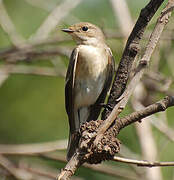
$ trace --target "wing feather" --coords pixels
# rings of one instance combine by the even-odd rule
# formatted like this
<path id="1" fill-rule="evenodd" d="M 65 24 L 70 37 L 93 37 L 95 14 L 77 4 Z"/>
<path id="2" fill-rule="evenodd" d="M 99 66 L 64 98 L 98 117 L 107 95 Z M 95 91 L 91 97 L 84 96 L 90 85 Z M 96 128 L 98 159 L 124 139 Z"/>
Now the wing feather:
<path id="1" fill-rule="evenodd" d="M 78 56 L 78 48 L 75 48 L 72 52 L 70 59 L 70 60 L 66 76 L 65 93 L 65 102 L 66 110 L 68 115 L 70 128 L 70 131 L 72 134 L 75 130 L 76 129 L 75 126 L 74 111 L 74 91 L 75 75 L 76 67 Z"/>

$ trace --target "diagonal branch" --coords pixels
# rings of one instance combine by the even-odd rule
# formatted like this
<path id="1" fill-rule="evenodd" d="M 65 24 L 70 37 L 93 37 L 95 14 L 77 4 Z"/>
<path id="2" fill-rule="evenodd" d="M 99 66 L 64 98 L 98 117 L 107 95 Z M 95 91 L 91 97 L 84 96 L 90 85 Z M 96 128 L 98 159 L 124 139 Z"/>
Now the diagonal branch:
<path id="1" fill-rule="evenodd" d="M 17 179 L 21 179 L 25 180 L 32 179 L 32 175 L 28 172 L 22 169 L 15 167 L 15 165 L 4 156 L 2 155 L 0 155 L 0 166 L 2 166 L 4 168 Z"/>
<path id="2" fill-rule="evenodd" d="M 72 3 L 71 0 L 67 0 L 65 1 L 64 1 L 53 10 L 46 19 L 41 25 L 37 31 L 32 37 L 31 35 L 30 41 L 33 42 L 33 41 L 36 42 L 39 40 L 43 40 L 47 38 L 50 32 L 55 28 L 62 18 L 63 18 L 73 9 L 81 2 L 81 0 L 77 0 Z"/>
<path id="3" fill-rule="evenodd" d="M 95 143 L 98 144 L 98 143 L 101 139 L 104 133 L 110 126 L 118 116 L 120 113 L 125 107 L 130 97 L 136 86 L 141 79 L 145 71 L 146 66 L 147 67 L 153 52 L 155 48 L 163 30 L 165 26 L 168 22 L 171 15 L 171 11 L 169 11 L 169 9 L 172 10 L 172 8 L 170 8 L 174 6 L 174 1 L 169 2 L 166 7 L 162 12 L 160 17 L 158 18 L 157 23 L 151 35 L 144 54 L 136 70 L 136 72 L 134 76 L 130 82 L 128 86 L 124 92 L 119 99 L 121 99 L 119 103 L 115 106 L 109 117 L 104 121 L 99 129 L 97 136 L 95 140 Z M 112 91 L 111 89 L 111 93 L 112 95 Z M 114 83 L 116 82 L 115 80 Z"/>
<path id="4" fill-rule="evenodd" d="M 151 0 L 147 5 L 146 7 L 142 9 L 138 19 L 129 37 L 125 48 L 118 68 L 116 74 L 113 85 L 111 91 L 108 101 L 108 103 L 112 109 L 113 109 L 116 103 L 118 102 L 117 99 L 121 96 L 125 89 L 131 69 L 133 61 L 134 61 L 136 56 L 140 49 L 139 44 L 142 37 L 146 28 L 146 27 L 164 0 Z M 106 119 L 110 113 L 110 112 L 111 111 L 106 109 L 102 114 L 102 119 Z"/>
<path id="5" fill-rule="evenodd" d="M 3 29 L 9 36 L 13 44 L 17 47 L 25 47 L 26 43 L 25 39 L 17 32 L 15 27 L 9 16 L 2 0 L 0 2 L 0 24 Z"/>

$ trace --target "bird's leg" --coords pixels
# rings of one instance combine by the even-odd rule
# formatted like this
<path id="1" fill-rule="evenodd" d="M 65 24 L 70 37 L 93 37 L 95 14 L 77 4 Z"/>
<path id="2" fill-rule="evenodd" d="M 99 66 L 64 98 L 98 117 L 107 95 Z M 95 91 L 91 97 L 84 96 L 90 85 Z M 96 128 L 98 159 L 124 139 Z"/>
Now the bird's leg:
<path id="1" fill-rule="evenodd" d="M 113 109 L 111 105 L 110 104 L 100 103 L 99 106 L 104 108 L 105 109 L 112 110 Z"/>
<path id="2" fill-rule="evenodd" d="M 111 111 L 112 111 L 114 107 L 110 104 L 108 103 L 109 104 L 101 103 L 100 102 L 99 106 L 105 108 L 103 109 L 107 109 Z M 120 97 L 117 99 L 116 100 L 116 104 L 117 104 L 125 97 L 120 96 L 122 97 Z"/>

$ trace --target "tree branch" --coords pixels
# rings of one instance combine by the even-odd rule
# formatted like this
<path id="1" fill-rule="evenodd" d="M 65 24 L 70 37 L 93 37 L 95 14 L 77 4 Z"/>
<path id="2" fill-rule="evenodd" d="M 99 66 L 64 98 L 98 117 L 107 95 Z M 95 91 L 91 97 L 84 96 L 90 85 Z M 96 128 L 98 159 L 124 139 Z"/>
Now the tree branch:
<path id="1" fill-rule="evenodd" d="M 135 122 L 139 121 L 144 118 L 151 115 L 161 111 L 165 111 L 168 107 L 174 106 L 174 96 L 168 96 L 163 99 L 147 107 L 142 110 L 134 112 L 129 115 L 122 118 L 118 118 L 120 119 L 116 120 L 117 122 L 114 126 L 115 129 L 116 127 L 119 131 L 123 128 Z"/>
<path id="2" fill-rule="evenodd" d="M 58 69 L 58 70 L 54 68 L 48 67 L 33 66 L 23 65 L 19 65 L 11 64 L 9 65 L 4 65 L 0 66 L 0 73 L 2 77 L 1 71 L 2 72 L 4 72 L 4 74 L 28 74 L 35 75 L 44 76 L 59 77 L 57 76 L 65 78 L 66 72 L 66 68 L 63 69 L 63 68 Z"/>
<path id="3" fill-rule="evenodd" d="M 41 143 L 25 144 L 14 145 L 10 144 L 0 144 L 0 154 L 29 154 L 40 153 L 44 153 L 53 151 L 57 150 L 61 150 L 65 149 L 67 145 L 67 141 L 65 140 L 57 140 L 57 141 Z"/>
<path id="4" fill-rule="evenodd" d="M 15 62 L 19 61 L 30 60 L 34 58 L 40 57 L 45 58 L 52 56 L 58 55 L 63 56 L 68 56 L 69 58 L 70 50 L 70 49 L 60 47 L 56 48 L 49 48 L 41 50 L 42 49 L 36 49 L 32 47 L 28 47 L 26 48 L 21 48 L 19 49 L 15 48 L 11 48 L 0 52 L 0 59 L 4 60 L 8 62 Z"/>
<path id="5" fill-rule="evenodd" d="M 5 157 L 2 155 L 0 155 L 0 166 L 2 166 L 4 168 L 11 174 L 16 178 L 19 179 L 27 180 L 32 178 L 32 175 L 26 171 L 22 169 L 15 167 L 15 165 Z"/>
<path id="6" fill-rule="evenodd" d="M 62 18 L 63 18 L 73 9 L 81 2 L 81 0 L 77 0 L 73 2 L 75 3 L 71 3 L 71 0 L 68 0 L 64 1 L 53 10 L 46 19 L 41 25 L 38 29 L 36 33 L 32 36 L 31 35 L 30 41 L 33 42 L 33 41 L 36 42 L 39 40 L 43 40 L 47 38 L 50 32 L 55 28 Z"/>

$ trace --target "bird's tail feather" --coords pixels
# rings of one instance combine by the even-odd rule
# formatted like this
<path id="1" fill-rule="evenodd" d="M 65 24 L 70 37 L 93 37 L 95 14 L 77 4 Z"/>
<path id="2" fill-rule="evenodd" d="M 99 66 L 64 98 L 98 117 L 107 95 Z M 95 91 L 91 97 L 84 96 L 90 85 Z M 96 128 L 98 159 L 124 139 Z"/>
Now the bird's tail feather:
<path id="1" fill-rule="evenodd" d="M 75 152 L 77 147 L 78 147 L 80 136 L 79 138 L 79 133 L 78 132 L 71 134 L 70 132 L 69 137 L 67 152 L 67 161 L 69 161 Z"/>

